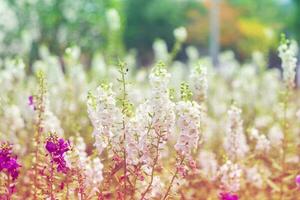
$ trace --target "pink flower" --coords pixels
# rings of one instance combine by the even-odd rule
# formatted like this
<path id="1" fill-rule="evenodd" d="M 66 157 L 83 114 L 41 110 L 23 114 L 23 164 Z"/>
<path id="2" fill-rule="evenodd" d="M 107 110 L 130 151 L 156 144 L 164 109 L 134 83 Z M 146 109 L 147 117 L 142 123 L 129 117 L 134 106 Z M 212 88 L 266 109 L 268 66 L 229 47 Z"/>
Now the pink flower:
<path id="1" fill-rule="evenodd" d="M 223 192 L 221 193 L 220 194 L 219 199 L 222 200 L 239 200 L 239 199 L 238 195 L 229 193 L 227 192 Z"/>
<path id="2" fill-rule="evenodd" d="M 185 165 L 180 165 L 177 167 L 178 173 L 179 175 L 183 177 L 186 177 L 187 175 L 187 170 Z"/>
<path id="3" fill-rule="evenodd" d="M 197 166 L 195 160 L 190 160 L 189 163 L 190 168 L 194 170 L 195 168 L 196 170 Z"/>

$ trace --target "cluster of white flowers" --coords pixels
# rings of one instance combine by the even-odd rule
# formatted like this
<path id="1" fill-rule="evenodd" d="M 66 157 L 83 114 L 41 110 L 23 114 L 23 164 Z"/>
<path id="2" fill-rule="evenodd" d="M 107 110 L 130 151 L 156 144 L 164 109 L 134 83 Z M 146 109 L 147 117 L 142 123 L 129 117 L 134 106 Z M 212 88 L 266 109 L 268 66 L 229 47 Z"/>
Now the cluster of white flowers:
<path id="1" fill-rule="evenodd" d="M 214 153 L 207 151 L 202 151 L 199 153 L 198 160 L 199 164 L 204 176 L 210 180 L 215 180 L 218 168 L 218 164 L 216 159 L 216 155 Z"/>
<path id="2" fill-rule="evenodd" d="M 234 161 L 245 156 L 249 149 L 246 140 L 244 133 L 243 126 L 243 122 L 241 118 L 241 111 L 242 110 L 237 107 L 232 105 L 227 114 L 228 119 L 226 130 L 226 135 L 224 143 L 224 147 L 230 159 Z"/>
<path id="3" fill-rule="evenodd" d="M 187 39 L 187 32 L 185 28 L 183 27 L 179 27 L 175 29 L 173 35 L 174 33 L 174 36 L 177 41 L 182 43 L 183 42 Z"/>
<path id="4" fill-rule="evenodd" d="M 180 135 L 175 146 L 176 151 L 181 154 L 189 156 L 192 150 L 192 149 L 197 147 L 200 135 L 201 110 L 201 106 L 195 102 L 187 101 L 181 101 L 176 104 L 176 112 L 178 116 L 177 123 L 180 130 Z"/>
<path id="5" fill-rule="evenodd" d="M 297 60 L 296 55 L 297 57 L 297 45 L 292 44 L 294 43 L 289 43 L 289 41 L 284 41 L 279 47 L 278 49 L 279 53 L 279 57 L 281 58 L 283 71 L 283 78 L 287 87 L 289 88 L 293 88 L 295 85 L 295 76 L 296 72 L 295 72 Z"/>
<path id="6" fill-rule="evenodd" d="M 97 191 L 101 182 L 103 181 L 103 174 L 102 169 L 103 171 L 103 165 L 98 157 L 97 157 L 95 158 L 94 158 L 86 165 L 85 170 L 86 179 L 84 179 L 88 182 L 85 184 L 89 185 L 90 188 L 93 188 L 92 191 L 93 192 Z"/>
<path id="7" fill-rule="evenodd" d="M 259 131 L 257 129 L 253 128 L 251 131 L 251 137 L 256 140 L 256 144 L 255 149 L 257 152 L 264 153 L 268 153 L 271 147 L 270 144 L 270 142 L 266 136 L 262 134 L 259 134 Z"/>
<path id="8" fill-rule="evenodd" d="M 151 189 L 152 190 L 148 193 L 147 194 L 145 199 L 156 199 L 162 195 L 162 191 L 163 191 L 165 186 L 163 182 L 160 178 L 159 176 L 155 176 L 153 179 L 153 183 Z"/>
<path id="9" fill-rule="evenodd" d="M 0 133 L 2 130 L 4 134 L 0 134 L 0 139 L 10 140 L 13 139 L 17 139 L 17 137 L 13 137 L 26 126 L 23 119 L 21 115 L 20 109 L 15 105 L 11 105 L 6 107 L 3 113 L 3 116 L 2 121 L 0 125 Z"/>
<path id="10" fill-rule="evenodd" d="M 149 76 L 151 88 L 151 94 L 149 100 L 145 103 L 148 107 L 146 115 L 150 113 L 153 117 L 152 122 L 153 120 L 153 126 L 156 131 L 159 130 L 161 134 L 165 134 L 167 135 L 172 132 L 175 122 L 175 113 L 174 109 L 175 105 L 170 99 L 168 90 L 168 86 L 170 79 L 171 75 L 167 71 L 164 66 L 158 64 L 152 71 Z"/>
<path id="11" fill-rule="evenodd" d="M 222 184 L 224 190 L 226 191 L 235 193 L 235 192 L 239 191 L 240 187 L 240 183 L 242 174 L 242 170 L 238 164 L 232 163 L 229 159 L 225 164 L 221 166 L 218 172 L 218 175 Z"/>
<path id="12" fill-rule="evenodd" d="M 263 179 L 260 173 L 259 172 L 257 167 L 251 167 L 253 168 L 246 169 L 246 180 L 253 185 L 258 188 L 261 188 L 263 184 Z"/>
<path id="13" fill-rule="evenodd" d="M 16 84 L 21 83 L 24 79 L 26 75 L 25 70 L 25 65 L 23 61 L 22 60 L 18 60 L 6 59 L 4 61 L 0 60 L 0 72 L 1 70 L 0 77 L 0 82 L 1 86 L 0 90 L 2 94 L 7 91 L 15 91 L 16 85 Z"/>
<path id="14" fill-rule="evenodd" d="M 140 122 L 135 119 L 137 118 L 133 118 L 127 123 L 126 128 L 126 140 L 125 140 L 126 158 L 127 164 L 132 165 L 137 165 L 139 162 L 139 139 L 140 133 L 139 124 Z"/>
<path id="15" fill-rule="evenodd" d="M 195 100 L 199 102 L 202 102 L 206 100 L 207 96 L 208 85 L 207 74 L 207 70 L 205 67 L 201 66 L 196 66 L 192 71 L 190 75 L 191 88 L 193 92 Z"/>
<path id="16" fill-rule="evenodd" d="M 74 146 L 75 146 L 74 151 L 77 156 L 78 156 L 79 164 L 78 162 L 79 166 L 79 167 L 83 169 L 85 167 L 86 163 L 88 160 L 88 156 L 86 152 L 86 145 L 82 137 L 78 136 L 76 138 L 76 142 Z"/>
<path id="17" fill-rule="evenodd" d="M 160 146 L 163 145 L 163 141 L 167 140 L 170 133 L 173 131 L 175 123 L 175 105 L 170 99 L 168 89 L 168 84 L 170 79 L 170 75 L 165 68 L 165 67 L 159 64 L 151 72 L 149 79 L 150 79 L 151 91 L 149 99 L 144 102 L 143 104 L 139 105 L 136 111 L 136 119 L 138 123 L 138 128 L 140 135 L 138 143 L 138 147 L 140 152 L 142 152 L 141 162 L 150 164 L 153 159 L 149 150 L 153 147 L 153 139 L 160 137 Z"/>
<path id="18" fill-rule="evenodd" d="M 55 133 L 59 136 L 63 136 L 64 134 L 64 132 L 61 126 L 60 120 L 56 117 L 56 116 L 50 109 L 49 103 L 46 102 L 44 116 L 43 127 L 44 125 L 44 131 L 47 132 Z"/>
<path id="19" fill-rule="evenodd" d="M 100 155 L 106 146 L 107 148 L 108 143 L 108 139 L 112 139 L 114 141 L 118 141 L 120 134 L 120 126 L 122 115 L 120 108 L 117 107 L 116 103 L 115 94 L 112 90 L 112 84 L 107 86 L 100 86 L 97 88 L 95 96 L 89 96 L 87 103 L 88 114 L 94 128 L 93 135 L 95 139 L 95 145 Z"/>
<path id="20" fill-rule="evenodd" d="M 279 124 L 274 124 L 276 125 L 273 125 L 270 129 L 268 133 L 268 137 L 272 146 L 277 148 L 282 145 L 282 141 L 284 136 L 283 132 Z"/>

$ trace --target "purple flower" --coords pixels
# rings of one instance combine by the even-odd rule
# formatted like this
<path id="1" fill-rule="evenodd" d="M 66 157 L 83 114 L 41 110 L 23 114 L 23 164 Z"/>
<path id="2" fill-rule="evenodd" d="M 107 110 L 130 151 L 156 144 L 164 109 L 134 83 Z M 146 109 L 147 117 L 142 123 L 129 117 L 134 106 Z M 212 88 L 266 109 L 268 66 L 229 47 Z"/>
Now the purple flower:
<path id="1" fill-rule="evenodd" d="M 220 200 L 239 200 L 239 199 L 238 195 L 225 192 L 223 193 L 221 193 L 220 196 Z"/>
<path id="2" fill-rule="evenodd" d="M 31 106 L 34 104 L 33 100 L 33 96 L 29 96 L 28 98 L 29 102 L 28 105 Z"/>
<path id="3" fill-rule="evenodd" d="M 295 179 L 296 184 L 299 188 L 300 186 L 300 175 L 297 175 Z"/>
<path id="4" fill-rule="evenodd" d="M 2 143 L 0 147 L 0 172 L 5 171 L 11 176 L 13 180 L 17 179 L 19 174 L 19 169 L 21 166 L 18 162 L 16 156 L 12 155 L 12 147 L 10 144 L 6 143 Z"/>
<path id="5" fill-rule="evenodd" d="M 33 96 L 29 96 L 28 99 L 28 105 L 32 107 L 34 111 L 35 110 L 36 110 L 35 102 L 34 101 L 34 97 Z"/>
<path id="6" fill-rule="evenodd" d="M 55 136 L 52 135 L 47 139 L 45 147 L 46 149 L 50 154 L 51 158 L 51 162 L 52 162 L 56 163 L 58 172 L 67 173 L 68 169 L 67 164 L 64 158 L 64 154 L 68 151 L 70 150 L 70 145 L 69 141 L 65 141 L 65 140 L 61 138 L 59 139 Z"/>
<path id="7" fill-rule="evenodd" d="M 57 147 L 55 143 L 51 141 L 47 141 L 46 144 L 45 148 L 46 148 L 49 153 L 54 153 L 56 151 Z"/>

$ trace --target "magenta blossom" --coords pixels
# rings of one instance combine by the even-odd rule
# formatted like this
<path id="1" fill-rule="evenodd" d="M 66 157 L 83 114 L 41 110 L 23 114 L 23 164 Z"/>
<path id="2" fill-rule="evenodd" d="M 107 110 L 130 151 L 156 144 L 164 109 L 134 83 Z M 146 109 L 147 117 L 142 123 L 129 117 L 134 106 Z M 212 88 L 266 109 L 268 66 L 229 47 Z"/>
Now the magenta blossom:
<path id="1" fill-rule="evenodd" d="M 17 179 L 19 174 L 19 169 L 21 165 L 18 163 L 17 158 L 17 157 L 12 154 L 12 147 L 11 145 L 7 143 L 3 143 L 0 147 L 0 172 L 4 171 L 11 176 L 13 180 Z"/>
<path id="2" fill-rule="evenodd" d="M 300 175 L 297 175 L 295 179 L 296 184 L 300 189 Z"/>
<path id="3" fill-rule="evenodd" d="M 225 192 L 222 192 L 220 195 L 220 200 L 239 200 L 239 199 L 238 195 Z"/>
<path id="4" fill-rule="evenodd" d="M 29 103 L 28 101 L 28 105 L 32 106 L 33 104 L 33 96 L 29 96 L 28 99 Z"/>
<path id="5" fill-rule="evenodd" d="M 67 166 L 64 156 L 65 153 L 70 150 L 70 145 L 69 141 L 65 141 L 64 139 L 60 138 L 60 139 L 55 136 L 51 136 L 47 139 L 45 147 L 46 149 L 50 154 L 51 158 L 51 162 L 56 163 L 57 165 L 57 171 L 60 172 L 64 173 L 66 174 L 69 168 Z"/>

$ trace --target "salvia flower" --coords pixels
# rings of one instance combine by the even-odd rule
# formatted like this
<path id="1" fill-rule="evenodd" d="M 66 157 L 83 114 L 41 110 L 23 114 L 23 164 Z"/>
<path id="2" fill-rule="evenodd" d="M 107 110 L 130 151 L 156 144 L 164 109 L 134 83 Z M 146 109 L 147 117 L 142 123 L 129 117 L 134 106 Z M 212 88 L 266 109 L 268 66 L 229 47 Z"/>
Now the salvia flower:
<path id="1" fill-rule="evenodd" d="M 0 172 L 5 172 L 10 175 L 13 180 L 17 179 L 19 175 L 19 169 L 21 166 L 18 162 L 17 157 L 12 154 L 12 147 L 11 145 L 7 143 L 3 143 L 0 147 Z"/>
<path id="2" fill-rule="evenodd" d="M 67 173 L 68 169 L 67 163 L 65 159 L 65 153 L 69 151 L 70 149 L 70 145 L 69 141 L 65 141 L 65 140 L 52 135 L 47 139 L 45 147 L 46 149 L 49 153 L 51 157 L 51 162 L 57 164 L 57 170 L 58 172 Z"/>
<path id="3" fill-rule="evenodd" d="M 224 192 L 225 193 L 221 193 L 220 196 L 220 200 L 239 200 L 239 199 L 238 195 Z"/>

